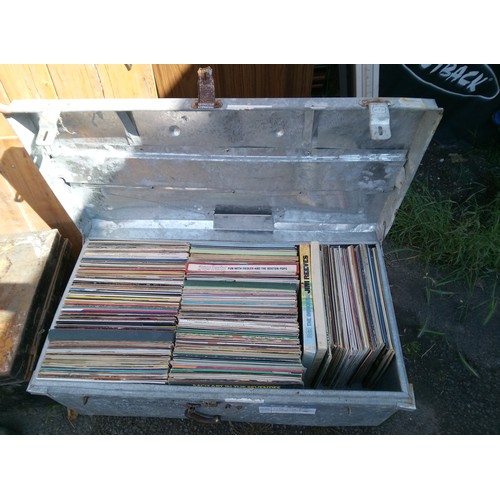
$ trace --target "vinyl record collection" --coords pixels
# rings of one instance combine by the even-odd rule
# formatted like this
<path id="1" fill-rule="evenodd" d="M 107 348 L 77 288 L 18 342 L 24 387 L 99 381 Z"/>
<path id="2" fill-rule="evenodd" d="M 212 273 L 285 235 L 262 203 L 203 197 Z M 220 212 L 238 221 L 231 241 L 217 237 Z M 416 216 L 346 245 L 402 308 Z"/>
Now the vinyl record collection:
<path id="1" fill-rule="evenodd" d="M 173 332 L 162 332 L 147 330 L 138 331 L 130 330 L 78 330 L 62 329 L 50 331 L 48 347 L 39 374 L 39 378 L 62 379 L 73 379 L 130 382 L 155 383 L 167 383 L 174 338 Z"/>
<path id="2" fill-rule="evenodd" d="M 324 350 L 317 349 L 316 368 L 310 378 L 314 387 L 339 388 L 360 386 L 374 387 L 389 365 L 394 356 L 386 308 L 376 247 L 364 244 L 343 246 L 323 245 L 313 242 L 311 246 L 312 276 L 312 294 L 320 295 L 321 309 L 315 310 L 315 331 L 317 339 L 323 339 L 322 345 L 326 346 Z"/>
<path id="3" fill-rule="evenodd" d="M 303 371 L 299 333 L 297 292 L 298 286 L 298 258 L 295 246 L 256 246 L 198 245 L 192 244 L 179 318 L 170 382 L 176 384 L 227 385 L 302 387 Z"/>
<path id="4" fill-rule="evenodd" d="M 104 380 L 154 382 L 167 380 L 170 360 L 189 249 L 189 244 L 172 242 L 90 240 L 87 245 L 70 287 L 65 296 L 54 326 L 48 337 L 48 349 L 38 376 L 43 378 Z"/>
<path id="5" fill-rule="evenodd" d="M 376 247 L 372 245 L 330 245 L 313 242 L 300 245 L 160 242 L 153 241 L 89 240 L 57 315 L 38 374 L 39 378 L 234 387 L 299 388 L 342 388 L 375 387 L 394 357 Z"/>

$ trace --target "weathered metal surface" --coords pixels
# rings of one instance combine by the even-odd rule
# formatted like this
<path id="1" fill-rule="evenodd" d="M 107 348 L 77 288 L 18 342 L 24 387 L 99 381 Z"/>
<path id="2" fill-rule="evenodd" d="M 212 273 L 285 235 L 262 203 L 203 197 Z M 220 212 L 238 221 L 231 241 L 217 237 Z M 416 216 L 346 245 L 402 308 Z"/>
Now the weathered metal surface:
<path id="1" fill-rule="evenodd" d="M 412 388 L 401 384 L 398 376 L 405 380 L 406 374 L 398 374 L 397 366 L 393 365 L 377 391 L 356 390 L 266 389 L 195 387 L 97 382 L 32 380 L 29 387 L 30 392 L 46 395 L 84 415 L 98 415 L 185 418 L 187 409 L 208 420 L 251 422 L 314 426 L 345 426 L 378 425 L 400 409 L 407 410 L 416 408 Z"/>
<path id="2" fill-rule="evenodd" d="M 158 229 L 171 221 L 202 221 L 213 225 L 216 205 L 239 206 L 247 208 L 265 207 L 270 210 L 275 226 L 266 237 L 271 242 L 278 227 L 289 227 L 289 241 L 296 240 L 292 227 L 301 218 L 301 230 L 311 234 L 324 233 L 325 224 L 333 231 L 349 224 L 375 231 L 381 240 L 390 228 L 394 208 L 400 204 L 415 172 L 415 164 L 423 155 L 427 144 L 440 119 L 440 111 L 433 101 L 418 99 L 383 99 L 385 114 L 381 125 L 370 119 L 370 108 L 381 103 L 354 99 L 283 99 L 225 100 L 221 109 L 193 110 L 190 101 L 175 99 L 104 100 L 50 101 L 12 104 L 10 117 L 41 166 L 40 170 L 65 208 L 86 237 L 91 229 L 93 220 L 107 220 L 119 223 L 135 220 L 158 221 Z M 47 122 L 49 116 L 57 117 L 57 136 L 47 143 L 37 144 L 41 116 L 43 127 L 54 131 Z M 381 126 L 382 140 L 371 137 Z M 385 129 L 390 121 L 390 138 Z M 212 239 L 200 232 L 201 239 Z"/>

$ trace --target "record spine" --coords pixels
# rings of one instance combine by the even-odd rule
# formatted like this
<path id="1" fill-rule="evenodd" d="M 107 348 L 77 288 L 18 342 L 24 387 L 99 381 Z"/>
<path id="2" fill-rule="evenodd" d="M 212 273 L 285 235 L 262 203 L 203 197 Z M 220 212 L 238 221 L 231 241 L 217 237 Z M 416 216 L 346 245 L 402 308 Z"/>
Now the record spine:
<path id="1" fill-rule="evenodd" d="M 302 328 L 303 346 L 302 363 L 306 369 L 305 379 L 310 380 L 310 373 L 316 356 L 317 350 L 313 303 L 310 260 L 311 260 L 311 253 L 310 244 L 299 244 L 300 273 L 300 290 L 301 306 Z"/>
<path id="2" fill-rule="evenodd" d="M 315 358 L 308 377 L 306 372 L 306 383 L 312 383 L 320 368 L 326 355 L 328 346 L 327 334 L 326 315 L 323 278 L 322 274 L 321 253 L 320 246 L 318 241 L 312 241 L 310 247 L 310 275 L 313 309 L 313 315 L 315 332 L 316 350 Z"/>

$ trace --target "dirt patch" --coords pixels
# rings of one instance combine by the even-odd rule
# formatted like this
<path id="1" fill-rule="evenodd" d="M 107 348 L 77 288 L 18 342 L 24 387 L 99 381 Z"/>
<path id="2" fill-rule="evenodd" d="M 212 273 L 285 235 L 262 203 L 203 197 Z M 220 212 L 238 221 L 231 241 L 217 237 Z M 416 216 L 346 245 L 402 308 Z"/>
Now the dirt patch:
<path id="1" fill-rule="evenodd" d="M 455 145 L 443 145 L 433 142 L 428 148 L 416 173 L 415 181 L 420 181 L 427 185 L 437 197 L 448 198 L 460 204 L 472 195 L 477 195 L 479 202 L 485 203 L 492 200 L 498 193 L 500 189 L 500 144 L 478 148 L 463 143 Z"/>

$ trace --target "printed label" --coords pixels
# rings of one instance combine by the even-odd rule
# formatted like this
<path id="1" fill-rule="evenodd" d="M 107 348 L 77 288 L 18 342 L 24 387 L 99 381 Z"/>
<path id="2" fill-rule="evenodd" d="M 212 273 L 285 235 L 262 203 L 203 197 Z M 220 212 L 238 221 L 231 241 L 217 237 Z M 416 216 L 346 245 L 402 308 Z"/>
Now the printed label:
<path id="1" fill-rule="evenodd" d="M 298 414 L 315 415 L 316 411 L 315 407 L 289 406 L 289 405 L 272 405 L 267 406 L 259 406 L 259 413 L 264 414 Z"/>

